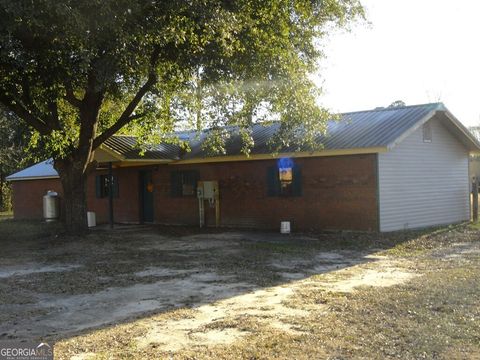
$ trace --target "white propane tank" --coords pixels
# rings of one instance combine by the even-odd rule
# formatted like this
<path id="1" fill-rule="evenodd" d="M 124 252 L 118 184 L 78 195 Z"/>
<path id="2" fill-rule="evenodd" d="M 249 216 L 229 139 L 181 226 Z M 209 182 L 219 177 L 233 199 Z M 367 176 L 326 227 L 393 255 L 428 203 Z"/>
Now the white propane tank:
<path id="1" fill-rule="evenodd" d="M 59 216 L 59 197 L 57 192 L 50 190 L 48 190 L 46 195 L 43 196 L 43 215 L 44 219 L 46 222 L 50 222 L 58 220 Z"/>
<path id="2" fill-rule="evenodd" d="M 290 228 L 290 221 L 282 221 L 280 225 L 280 233 L 285 234 L 290 234 L 291 229 Z"/>
<path id="3" fill-rule="evenodd" d="M 88 211 L 87 214 L 87 221 L 88 227 L 95 227 L 96 225 L 96 213 L 94 212 Z"/>

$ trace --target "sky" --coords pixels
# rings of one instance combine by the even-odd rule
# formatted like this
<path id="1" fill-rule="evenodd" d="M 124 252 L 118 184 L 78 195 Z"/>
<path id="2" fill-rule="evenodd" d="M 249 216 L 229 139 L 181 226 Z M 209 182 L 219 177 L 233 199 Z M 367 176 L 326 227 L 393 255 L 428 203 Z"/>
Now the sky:
<path id="1" fill-rule="evenodd" d="M 353 26 L 351 32 L 337 31 L 327 38 L 323 48 L 327 58 L 323 60 L 315 80 L 325 91 L 320 103 L 335 112 L 342 112 L 372 109 L 379 106 L 387 106 L 397 100 L 402 100 L 408 105 L 441 101 L 465 126 L 480 126 L 480 0 L 363 0 L 362 3 L 366 9 L 368 23 L 360 23 Z"/>

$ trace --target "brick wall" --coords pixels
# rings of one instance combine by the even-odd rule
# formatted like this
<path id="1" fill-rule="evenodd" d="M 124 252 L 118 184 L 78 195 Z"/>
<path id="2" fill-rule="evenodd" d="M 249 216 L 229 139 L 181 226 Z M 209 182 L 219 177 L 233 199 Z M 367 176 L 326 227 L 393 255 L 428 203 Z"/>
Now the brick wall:
<path id="1" fill-rule="evenodd" d="M 197 225 L 199 221 L 198 210 L 198 200 L 194 197 L 171 197 L 171 172 L 177 170 L 198 170 L 201 180 L 219 180 L 220 194 L 221 225 L 226 226 L 278 229 L 281 221 L 291 221 L 293 230 L 330 229 L 378 230 L 376 160 L 376 155 L 353 155 L 344 156 L 295 159 L 296 164 L 300 166 L 302 174 L 302 195 L 298 197 L 267 197 L 267 168 L 276 164 L 275 160 L 229 162 L 212 164 L 164 165 L 113 169 L 119 184 L 119 197 L 114 199 L 114 216 L 116 222 L 139 222 L 139 170 L 144 169 L 152 170 L 154 186 L 154 218 L 157 223 Z M 42 218 L 42 197 L 48 189 L 62 193 L 59 180 L 44 180 L 18 181 L 13 183 L 15 218 Z M 108 222 L 108 198 L 96 199 L 95 184 L 95 175 L 108 173 L 104 171 L 97 171 L 88 178 L 88 210 L 97 212 L 97 223 Z M 208 225 L 215 225 L 215 211 L 206 204 L 206 221 Z"/>
<path id="2" fill-rule="evenodd" d="M 240 226 L 278 229 L 281 221 L 290 221 L 294 230 L 331 229 L 377 230 L 377 204 L 376 155 L 355 155 L 346 156 L 294 159 L 302 170 L 302 197 L 267 197 L 267 168 L 276 164 L 276 160 L 231 162 L 211 164 L 173 165 L 159 166 L 157 171 L 153 171 L 155 186 L 155 221 L 162 223 L 189 224 L 198 225 L 198 202 L 196 198 L 175 198 L 170 196 L 170 171 L 175 170 L 199 170 L 201 180 L 219 180 L 220 194 L 221 224 L 225 226 Z M 215 221 L 214 210 L 206 207 L 207 224 L 213 225 Z"/>
<path id="3" fill-rule="evenodd" d="M 43 197 L 49 189 L 58 192 L 61 196 L 63 193 L 63 189 L 59 179 L 40 179 L 38 180 L 34 180 L 16 181 L 12 182 L 13 194 L 13 199 L 14 219 L 43 219 Z"/>
<path id="4" fill-rule="evenodd" d="M 48 190 L 54 190 L 60 194 L 60 203 L 62 207 L 63 189 L 59 179 L 40 179 L 34 180 L 16 181 L 12 182 L 13 190 L 13 207 L 15 219 L 43 219 L 43 197 Z M 114 175 L 118 176 L 119 186 L 119 197 L 114 199 L 114 216 L 116 222 L 138 222 L 139 218 L 138 203 L 139 205 L 138 176 L 137 168 L 121 168 L 113 170 Z M 108 222 L 108 198 L 96 198 L 95 177 L 97 175 L 109 173 L 106 171 L 97 171 L 89 176 L 87 187 L 87 210 L 96 212 L 97 223 L 104 223 Z"/>
<path id="5" fill-rule="evenodd" d="M 139 168 L 117 168 L 113 169 L 113 175 L 117 177 L 119 186 L 119 196 L 113 198 L 114 218 L 114 222 L 127 223 L 139 223 L 139 186 L 138 181 L 139 177 L 138 172 Z M 96 198 L 96 189 L 95 178 L 97 175 L 108 174 L 107 170 L 97 171 L 89 177 L 87 187 L 87 207 L 89 211 L 95 211 L 97 223 L 106 223 L 109 219 L 108 207 L 109 201 L 108 197 L 100 198 Z"/>

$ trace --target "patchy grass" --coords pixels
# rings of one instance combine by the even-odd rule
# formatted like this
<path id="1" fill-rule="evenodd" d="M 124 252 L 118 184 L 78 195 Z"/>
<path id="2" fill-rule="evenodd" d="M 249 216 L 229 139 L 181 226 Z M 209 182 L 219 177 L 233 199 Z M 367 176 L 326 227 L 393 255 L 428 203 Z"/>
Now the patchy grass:
<path id="1" fill-rule="evenodd" d="M 16 220 L 5 218 L 0 224 L 0 231 L 2 234 L 2 238 L 0 238 L 0 244 L 5 245 L 9 243 L 16 242 L 31 241 L 35 239 L 40 239 L 52 237 L 61 234 L 63 230 L 63 226 L 59 223 L 54 222 L 50 223 L 46 223 L 41 221 L 30 221 Z"/>
<path id="2" fill-rule="evenodd" d="M 50 263 L 77 263 L 83 266 L 61 273 L 35 273 L 3 279 L 0 288 L 0 302 L 14 304 L 13 320 L 6 317 L 6 322 L 43 314 L 26 314 L 22 304 L 35 304 L 37 292 L 65 296 L 92 294 L 102 291 L 171 279 L 165 275 L 134 276 L 136 272 L 163 267 L 173 270 L 190 270 L 200 274 L 214 273 L 224 276 L 225 288 L 231 282 L 247 282 L 256 288 L 253 295 L 262 292 L 262 298 L 251 297 L 244 309 L 236 298 L 248 298 L 249 292 L 237 292 L 217 301 L 207 297 L 209 286 L 218 286 L 220 281 L 205 279 L 197 299 L 158 311 L 154 311 L 119 321 L 117 325 L 86 331 L 75 336 L 54 336 L 56 359 L 70 359 L 73 355 L 84 354 L 86 359 L 142 359 L 157 358 L 190 359 L 454 359 L 475 358 L 480 352 L 480 308 L 477 303 L 480 289 L 480 227 L 477 223 L 411 232 L 399 232 L 390 234 L 338 233 L 310 234 L 306 236 L 285 236 L 248 233 L 243 236 L 204 232 L 201 237 L 189 238 L 192 233 L 190 229 L 160 227 L 148 232 L 95 232 L 83 238 L 65 237 L 60 225 L 8 220 L 0 222 L 1 261 L 10 261 L 20 251 Z M 398 271 L 417 275 L 403 283 L 387 287 L 365 286 L 346 291 L 332 285 L 363 276 L 370 271 L 386 272 L 394 265 Z M 187 348 L 168 350 L 168 341 L 160 336 L 147 346 L 140 346 L 138 340 L 151 334 L 152 324 L 161 330 L 179 323 L 186 324 L 186 338 L 207 339 Z M 240 334 L 228 343 L 209 341 L 209 336 L 230 334 Z M 281 297 L 277 289 L 286 287 L 292 292 L 273 304 L 269 300 Z M 285 279 L 285 272 L 304 275 L 297 281 Z M 211 320 L 198 322 L 206 315 L 205 306 L 209 307 Z M 196 321 L 202 325 L 196 330 L 187 327 Z M 287 267 L 277 268 L 271 263 L 283 264 Z M 323 264 L 328 270 L 318 270 L 317 266 Z M 51 310 L 38 307 L 37 312 Z M 169 302 L 175 303 L 175 292 Z M 349 258 L 356 265 L 345 263 Z M 229 236 L 235 237 L 229 245 Z M 335 268 L 336 261 L 343 265 Z"/>
<path id="3" fill-rule="evenodd" d="M 11 211 L 0 211 L 0 222 L 1 220 L 12 219 L 13 217 L 13 212 Z"/>
<path id="4" fill-rule="evenodd" d="M 349 293 L 330 291 L 314 286 L 316 279 L 329 278 L 329 274 L 312 276 L 307 285 L 297 287 L 295 295 L 289 298 L 284 304 L 292 308 L 308 310 L 308 316 L 289 316 L 289 331 L 269 326 L 260 315 L 247 315 L 223 318 L 204 326 L 204 331 L 227 331 L 233 329 L 243 332 L 244 336 L 230 344 L 203 346 L 197 346 L 176 351 L 167 351 L 154 343 L 147 347 L 140 348 L 131 342 L 130 324 L 122 331 L 122 326 L 103 330 L 89 335 L 60 342 L 56 347 L 58 359 L 65 359 L 76 351 L 96 353 L 95 359 L 111 358 L 130 358 L 134 359 L 157 358 L 188 359 L 357 359 L 446 359 L 475 358 L 480 352 L 480 310 L 478 303 L 480 268 L 479 243 L 480 232 L 466 226 L 433 230 L 429 233 L 423 233 L 396 245 L 381 254 L 397 259 L 408 257 L 408 268 L 413 263 L 419 276 L 404 284 L 387 287 L 365 287 Z M 298 251 L 286 245 L 264 243 L 247 246 L 261 253 L 268 251 L 280 255 Z M 157 316 L 159 321 L 169 316 L 187 318 L 191 312 L 183 313 L 178 311 Z M 457 243 L 466 244 L 465 252 L 457 252 Z M 311 241 L 310 251 L 315 251 L 319 244 Z M 96 350 L 89 344 L 89 340 L 102 347 Z M 377 247 L 379 241 L 371 240 Z"/>
<path id="5" fill-rule="evenodd" d="M 480 230 L 480 222 L 473 223 L 473 221 L 470 225 L 471 228 L 476 230 Z"/>

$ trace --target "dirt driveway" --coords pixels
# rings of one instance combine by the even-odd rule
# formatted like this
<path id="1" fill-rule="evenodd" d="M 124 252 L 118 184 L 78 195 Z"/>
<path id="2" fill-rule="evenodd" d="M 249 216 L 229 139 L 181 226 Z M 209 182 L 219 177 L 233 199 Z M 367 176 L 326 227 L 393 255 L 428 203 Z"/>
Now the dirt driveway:
<path id="1" fill-rule="evenodd" d="M 194 307 L 203 312 L 198 325 L 203 325 L 228 313 L 271 307 L 262 314 L 275 316 L 275 326 L 288 328 L 288 323 L 283 323 L 281 317 L 294 314 L 281 304 L 292 292 L 295 283 L 312 275 L 351 267 L 356 264 L 378 263 L 378 269 L 364 271 L 362 283 L 390 284 L 410 278 L 410 274 L 397 272 L 393 264 L 368 252 L 353 249 L 345 250 L 338 249 L 313 251 L 316 245 L 322 245 L 318 239 L 304 236 L 284 236 L 276 234 L 245 232 L 210 233 L 197 235 L 164 236 L 154 229 L 133 227 L 112 232 L 95 233 L 84 239 L 72 239 L 68 242 L 28 242 L 19 245 L 14 254 L 3 253 L 0 268 L 1 291 L 0 320 L 0 338 L 20 338 L 24 339 L 67 336 L 92 328 L 101 327 L 151 313 L 163 312 L 177 308 Z M 357 278 L 329 285 L 346 288 L 357 286 Z M 224 299 L 222 309 L 211 309 L 209 304 Z"/>
<path id="2" fill-rule="evenodd" d="M 254 317 L 258 324 L 292 335 L 301 333 L 297 320 L 308 315 L 309 303 L 302 300 L 302 306 L 295 306 L 295 298 L 314 291 L 348 293 L 362 286 L 385 287 L 406 282 L 419 275 L 410 260 L 382 255 L 379 250 L 389 247 L 390 242 L 401 243 L 414 234 L 386 238 L 363 234 L 323 234 L 314 236 L 286 235 L 256 232 L 232 232 L 193 234 L 189 231 L 177 231 L 170 228 L 147 228 L 129 227 L 111 232 L 95 232 L 85 238 L 54 238 L 50 236 L 5 244 L 0 255 L 0 339 L 44 339 L 56 341 L 118 324 L 141 323 L 142 332 L 130 334 L 138 348 L 154 345 L 163 351 L 173 351 L 203 345 L 219 345 L 232 343 L 250 332 L 237 326 L 228 326 L 229 320 Z M 75 358 L 88 358 L 90 354 L 86 353 Z"/>

